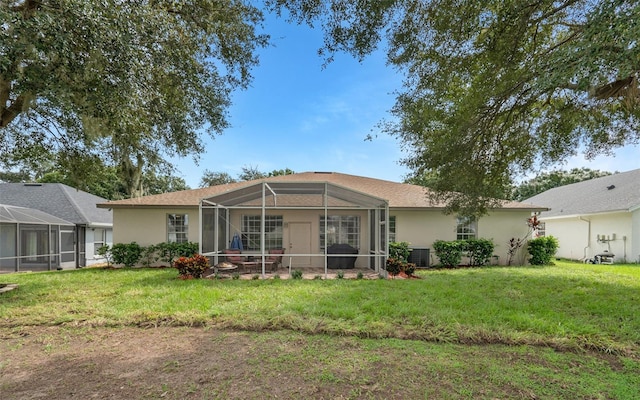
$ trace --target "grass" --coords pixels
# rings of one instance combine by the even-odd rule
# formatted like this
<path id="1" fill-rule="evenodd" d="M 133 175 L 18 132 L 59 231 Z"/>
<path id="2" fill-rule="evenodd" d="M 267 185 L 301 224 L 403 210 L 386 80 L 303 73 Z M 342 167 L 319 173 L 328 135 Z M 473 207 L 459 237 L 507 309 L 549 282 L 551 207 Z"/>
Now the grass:
<path id="1" fill-rule="evenodd" d="M 361 279 L 305 280 L 292 279 L 254 280 L 178 280 L 176 271 L 171 269 L 87 270 L 3 275 L 3 281 L 19 284 L 19 288 L 0 296 L 0 328 L 12 328 L 29 325 L 102 326 L 106 327 L 175 325 L 180 326 L 213 326 L 262 333 L 274 341 L 284 330 L 289 339 L 294 335 L 306 336 L 304 351 L 296 356 L 319 361 L 307 378 L 314 384 L 331 384 L 342 379 L 331 365 L 349 366 L 360 371 L 377 360 L 350 360 L 340 355 L 346 341 L 357 343 L 358 354 L 370 354 L 365 350 L 385 348 L 403 354 L 396 368 L 412 368 L 430 376 L 447 375 L 449 388 L 442 388 L 449 398 L 473 398 L 506 394 L 490 389 L 512 384 L 526 398 L 528 391 L 544 398 L 572 398 L 578 386 L 584 391 L 573 398 L 633 398 L 640 378 L 640 265 L 598 265 L 558 262 L 556 266 L 534 267 L 494 267 L 471 269 L 419 271 L 420 280 L 365 280 Z M 540 382 L 561 381 L 559 388 L 551 389 Z M 616 368 L 610 367 L 607 357 L 614 357 Z M 428 365 L 421 365 L 426 356 L 433 361 Z M 283 352 L 275 352 L 273 357 L 287 357 Z M 460 378 L 450 374 L 452 370 L 460 371 Z M 443 393 L 425 393 L 425 398 Z M 505 359 L 512 369 L 504 369 Z"/>

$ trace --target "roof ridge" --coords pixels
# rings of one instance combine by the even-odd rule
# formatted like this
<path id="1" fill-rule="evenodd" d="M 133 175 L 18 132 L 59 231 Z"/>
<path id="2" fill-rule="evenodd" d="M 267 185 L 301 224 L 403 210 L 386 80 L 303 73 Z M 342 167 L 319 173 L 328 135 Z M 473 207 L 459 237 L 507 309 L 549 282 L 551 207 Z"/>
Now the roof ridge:
<path id="1" fill-rule="evenodd" d="M 81 192 L 80 190 L 71 187 L 65 184 L 59 183 L 55 183 L 61 190 L 64 195 L 69 201 L 73 207 L 83 219 L 86 224 L 89 224 L 91 221 L 76 201 L 75 197 L 68 193 L 69 190 L 76 190 L 77 192 Z"/>

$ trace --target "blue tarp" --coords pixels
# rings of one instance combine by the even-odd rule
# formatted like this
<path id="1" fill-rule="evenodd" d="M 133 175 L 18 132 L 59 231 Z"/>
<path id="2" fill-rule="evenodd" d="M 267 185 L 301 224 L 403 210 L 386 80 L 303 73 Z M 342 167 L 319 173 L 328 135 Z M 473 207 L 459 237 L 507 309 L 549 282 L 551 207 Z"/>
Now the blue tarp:
<path id="1" fill-rule="evenodd" d="M 243 251 L 243 245 L 239 234 L 237 233 L 235 233 L 233 237 L 230 245 L 230 249 L 237 249 L 241 251 Z"/>

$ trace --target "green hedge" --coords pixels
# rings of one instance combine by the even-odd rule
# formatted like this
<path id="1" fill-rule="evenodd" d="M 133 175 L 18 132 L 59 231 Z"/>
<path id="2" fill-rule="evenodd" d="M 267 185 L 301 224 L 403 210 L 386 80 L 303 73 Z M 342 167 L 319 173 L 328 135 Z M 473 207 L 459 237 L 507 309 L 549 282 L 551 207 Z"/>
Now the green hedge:
<path id="1" fill-rule="evenodd" d="M 114 264 L 122 264 L 126 267 L 132 267 L 137 264 L 140 264 L 147 267 L 152 266 L 155 262 L 159 260 L 165 263 L 169 266 L 173 266 L 175 259 L 182 257 L 192 257 L 198 252 L 199 244 L 195 242 L 173 243 L 167 242 L 146 246 L 141 246 L 135 242 L 129 243 L 116 243 L 112 247 L 104 246 L 100 248 L 100 254 L 104 256 L 110 264 L 111 260 Z"/>
<path id="2" fill-rule="evenodd" d="M 552 235 L 529 240 L 527 248 L 530 256 L 529 261 L 531 265 L 552 265 L 552 259 L 555 255 L 559 246 L 558 240 Z"/>
<path id="3" fill-rule="evenodd" d="M 469 266 L 481 266 L 489 263 L 493 254 L 495 246 L 491 240 L 485 239 L 470 239 L 464 240 L 447 241 L 439 240 L 433 243 L 434 250 L 440 261 L 440 265 L 451 267 L 460 265 L 463 255 L 469 257 Z"/>

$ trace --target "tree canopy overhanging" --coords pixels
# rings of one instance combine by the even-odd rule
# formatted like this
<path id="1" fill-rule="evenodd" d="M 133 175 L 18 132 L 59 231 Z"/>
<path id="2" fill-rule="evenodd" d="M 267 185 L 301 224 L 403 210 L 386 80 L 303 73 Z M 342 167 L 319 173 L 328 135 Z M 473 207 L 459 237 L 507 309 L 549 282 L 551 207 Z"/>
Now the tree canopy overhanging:
<path id="1" fill-rule="evenodd" d="M 388 62 L 406 76 L 389 121 L 381 124 L 382 130 L 398 137 L 409 155 L 402 161 L 419 176 L 426 174 L 437 198 L 448 202 L 450 211 L 478 214 L 497 204 L 494 199 L 507 198 L 514 178 L 561 162 L 583 148 L 588 158 L 640 140 L 638 73 L 640 69 L 640 5 L 635 1 L 611 0 L 468 1 L 446 0 L 264 0 L 263 4 L 247 0 L 128 1 L 50 0 L 18 0 L 0 2 L 0 162 L 6 154 L 31 162 L 56 153 L 59 165 L 72 165 L 81 180 L 82 166 L 107 157 L 115 162 L 133 193 L 140 185 L 143 166 L 162 164 L 166 155 L 196 155 L 203 149 L 197 131 L 219 132 L 227 126 L 226 111 L 232 89 L 248 86 L 251 67 L 256 64 L 255 50 L 267 44 L 268 38 L 257 33 L 265 9 L 287 13 L 293 21 L 309 23 L 324 28 L 325 42 L 322 52 L 329 61 L 334 53 L 345 51 L 361 60 L 381 45 L 387 46 Z"/>
<path id="2" fill-rule="evenodd" d="M 449 0 L 330 0 L 323 2 L 312 0 L 273 0 L 277 4 L 292 9 L 294 19 L 322 24 L 326 33 L 325 52 L 346 51 L 361 59 L 381 44 L 387 44 L 388 63 L 405 74 L 406 79 L 392 111 L 395 120 L 381 124 L 383 130 L 398 137 L 409 155 L 402 161 L 419 176 L 425 173 L 433 174 L 429 181 L 438 198 L 448 202 L 450 211 L 482 213 L 497 203 L 493 199 L 507 198 L 514 178 L 558 164 L 582 150 L 587 157 L 610 153 L 614 148 L 638 143 L 640 136 L 638 74 L 640 70 L 640 4 L 636 1 L 610 0 L 467 1 Z"/>
<path id="3" fill-rule="evenodd" d="M 163 0 L 120 1 L 62 0 L 15 0 L 0 3 L 0 152 L 8 165 L 17 159 L 35 162 L 39 158 L 57 157 L 59 165 L 72 164 L 81 176 L 82 165 L 96 156 L 112 160 L 129 182 L 132 192 L 139 189 L 143 168 L 162 164 L 166 156 L 196 155 L 203 150 L 198 131 L 203 130 L 216 134 L 227 127 L 227 110 L 232 89 L 247 87 L 251 77 L 250 70 L 257 62 L 254 50 L 267 44 L 269 38 L 256 32 L 263 17 L 261 10 L 242 0 L 188 0 L 179 2 Z"/>

